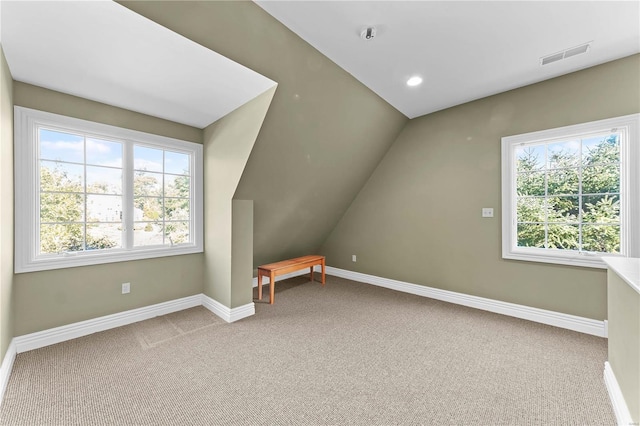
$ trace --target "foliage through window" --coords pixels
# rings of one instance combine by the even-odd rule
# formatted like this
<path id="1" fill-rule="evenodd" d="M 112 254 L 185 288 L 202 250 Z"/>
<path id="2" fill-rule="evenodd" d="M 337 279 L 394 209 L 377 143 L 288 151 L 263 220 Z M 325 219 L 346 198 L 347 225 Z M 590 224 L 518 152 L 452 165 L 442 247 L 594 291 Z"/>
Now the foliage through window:
<path id="1" fill-rule="evenodd" d="M 629 255 L 637 245 L 637 221 L 630 212 L 638 204 L 637 182 L 632 177 L 639 164 L 631 159 L 637 158 L 637 116 L 631 116 L 529 134 L 503 138 L 503 257 L 527 260 L 535 260 L 591 266 L 601 266 L 600 255 Z"/>
<path id="2" fill-rule="evenodd" d="M 201 145 L 16 107 L 16 170 L 22 171 L 16 177 L 16 253 L 16 271 L 21 272 L 178 254 L 202 251 L 201 189 L 202 185 L 202 150 Z"/>

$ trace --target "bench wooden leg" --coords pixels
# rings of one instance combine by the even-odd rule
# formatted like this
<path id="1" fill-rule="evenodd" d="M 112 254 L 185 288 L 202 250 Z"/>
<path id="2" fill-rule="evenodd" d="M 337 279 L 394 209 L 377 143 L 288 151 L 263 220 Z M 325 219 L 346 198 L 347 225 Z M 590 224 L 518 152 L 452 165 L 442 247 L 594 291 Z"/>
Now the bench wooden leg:
<path id="1" fill-rule="evenodd" d="M 326 284 L 325 283 L 325 260 L 324 257 L 321 261 L 322 279 L 322 285 Z"/>
<path id="2" fill-rule="evenodd" d="M 314 280 L 314 267 L 312 267 L 314 266 L 310 267 L 310 279 L 312 283 Z"/>
<path id="3" fill-rule="evenodd" d="M 272 304 L 274 303 L 275 291 L 275 274 L 272 270 L 270 273 L 270 304 Z"/>
<path id="4" fill-rule="evenodd" d="M 263 275 L 261 270 L 259 268 L 258 270 L 258 300 L 261 300 L 262 298 L 262 279 Z"/>

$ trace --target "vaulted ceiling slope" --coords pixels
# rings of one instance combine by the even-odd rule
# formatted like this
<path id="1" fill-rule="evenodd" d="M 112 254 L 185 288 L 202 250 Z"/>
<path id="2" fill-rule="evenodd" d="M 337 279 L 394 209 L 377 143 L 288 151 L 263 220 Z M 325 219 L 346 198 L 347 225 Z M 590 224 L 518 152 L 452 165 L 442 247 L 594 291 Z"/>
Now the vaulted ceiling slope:
<path id="1" fill-rule="evenodd" d="M 132 10 L 277 82 L 278 87 L 234 198 L 254 200 L 254 264 L 261 264 L 318 250 L 393 142 L 407 121 L 403 115 L 252 2 L 125 2 L 120 3 Z"/>

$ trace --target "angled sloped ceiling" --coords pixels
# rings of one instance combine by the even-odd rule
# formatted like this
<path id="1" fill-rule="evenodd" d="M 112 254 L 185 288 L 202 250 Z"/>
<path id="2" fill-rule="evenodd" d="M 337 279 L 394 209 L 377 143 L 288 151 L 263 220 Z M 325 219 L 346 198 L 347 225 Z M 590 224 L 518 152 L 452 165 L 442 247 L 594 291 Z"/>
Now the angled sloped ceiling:
<path id="1" fill-rule="evenodd" d="M 124 2 L 120 4 L 278 82 L 278 87 L 234 198 L 254 200 L 254 265 L 314 252 L 318 250 L 398 135 L 408 119 L 252 2 Z"/>

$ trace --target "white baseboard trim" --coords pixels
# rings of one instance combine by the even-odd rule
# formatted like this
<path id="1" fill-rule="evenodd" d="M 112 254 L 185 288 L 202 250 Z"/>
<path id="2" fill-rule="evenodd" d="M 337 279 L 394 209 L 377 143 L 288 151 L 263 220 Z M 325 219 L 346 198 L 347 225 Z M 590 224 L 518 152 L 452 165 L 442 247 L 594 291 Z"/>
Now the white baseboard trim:
<path id="1" fill-rule="evenodd" d="M 15 339 L 12 339 L 8 348 L 4 356 L 2 363 L 0 367 L 0 407 L 3 401 L 4 396 L 9 380 L 17 352 L 16 349 Z"/>
<path id="2" fill-rule="evenodd" d="M 253 302 L 242 306 L 231 309 L 203 294 L 199 294 L 191 296 L 109 315 L 20 336 L 13 338 L 0 366 L 0 406 L 2 403 L 15 358 L 17 354 L 70 340 L 114 328 L 202 305 L 227 322 L 233 322 L 255 314 L 255 306 Z"/>
<path id="3" fill-rule="evenodd" d="M 626 426 L 634 424 L 620 388 L 614 373 L 608 361 L 604 363 L 604 379 L 606 386 L 613 408 L 616 418 L 617 424 L 621 426 Z"/>
<path id="4" fill-rule="evenodd" d="M 141 321 L 163 315 L 202 305 L 202 293 L 192 296 L 135 309 L 96 318 L 25 335 L 19 336 L 14 338 L 17 354 L 27 351 L 40 348 L 76 338 Z"/>
<path id="5" fill-rule="evenodd" d="M 287 274 L 285 274 L 275 277 L 276 282 L 284 280 L 290 278 L 299 276 L 304 275 L 309 273 L 308 269 L 305 268 L 304 270 L 295 271 Z M 258 283 L 258 278 L 254 276 L 253 281 L 253 288 L 257 287 Z M 314 272 L 321 272 L 321 266 L 317 265 L 314 268 Z M 263 285 L 268 285 L 268 276 L 266 282 L 263 279 Z M 329 270 L 326 268 L 325 272 Z"/>
<path id="6" fill-rule="evenodd" d="M 216 315 L 229 323 L 234 322 L 255 314 L 255 304 L 252 302 L 232 309 L 226 306 L 212 298 L 206 295 L 202 294 L 202 305 Z"/>
<path id="7" fill-rule="evenodd" d="M 488 311 L 567 329 L 601 337 L 606 337 L 605 322 L 547 310 L 516 304 L 434 288 L 375 276 L 326 266 L 326 273 L 331 275 L 412 294 Z"/>

